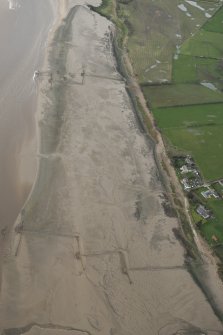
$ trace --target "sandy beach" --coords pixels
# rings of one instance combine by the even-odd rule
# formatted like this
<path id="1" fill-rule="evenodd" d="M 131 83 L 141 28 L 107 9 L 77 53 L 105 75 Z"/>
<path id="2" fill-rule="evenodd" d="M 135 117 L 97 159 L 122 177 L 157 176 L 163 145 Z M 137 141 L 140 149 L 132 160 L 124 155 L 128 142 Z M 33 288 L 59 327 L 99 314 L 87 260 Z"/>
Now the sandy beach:
<path id="1" fill-rule="evenodd" d="M 38 91 L 38 129 L 39 134 L 38 161 L 38 174 L 31 194 L 11 231 L 3 269 L 0 297 L 0 334 L 5 335 L 96 334 L 107 335 L 170 335 L 175 334 L 214 335 L 223 333 L 223 326 L 207 299 L 188 271 L 185 261 L 185 250 L 172 231 L 179 226 L 177 218 L 166 214 L 164 208 L 167 201 L 155 162 L 151 144 L 140 130 L 122 76 L 118 73 L 111 42 L 111 22 L 90 10 L 84 1 L 58 1 L 58 18 L 50 36 L 45 62 L 37 79 Z M 90 4 L 98 5 L 97 1 L 92 0 Z"/>

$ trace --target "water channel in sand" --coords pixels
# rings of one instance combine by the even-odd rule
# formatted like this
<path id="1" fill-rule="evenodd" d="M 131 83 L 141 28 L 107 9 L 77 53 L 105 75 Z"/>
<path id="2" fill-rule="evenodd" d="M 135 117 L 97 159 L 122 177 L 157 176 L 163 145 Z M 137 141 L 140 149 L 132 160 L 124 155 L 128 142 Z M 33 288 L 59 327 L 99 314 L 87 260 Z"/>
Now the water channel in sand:
<path id="1" fill-rule="evenodd" d="M 13 224 L 16 217 L 29 192 L 35 177 L 36 169 L 35 153 L 36 151 L 35 121 L 36 91 L 35 83 L 33 80 L 33 73 L 39 66 L 42 60 L 48 32 L 54 18 L 53 8 L 48 0 L 0 0 L 0 44 L 1 48 L 0 59 L 0 230 L 4 233 Z"/>

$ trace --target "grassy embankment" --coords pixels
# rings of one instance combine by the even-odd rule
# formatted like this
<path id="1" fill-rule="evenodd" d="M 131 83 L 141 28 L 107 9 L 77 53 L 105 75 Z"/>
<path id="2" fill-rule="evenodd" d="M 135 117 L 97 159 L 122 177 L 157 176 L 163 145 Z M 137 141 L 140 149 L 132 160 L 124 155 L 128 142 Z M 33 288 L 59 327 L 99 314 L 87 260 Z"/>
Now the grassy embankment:
<path id="1" fill-rule="evenodd" d="M 126 48 L 134 70 L 135 75 L 141 85 L 148 104 L 152 110 L 156 120 L 158 128 L 161 132 L 166 143 L 169 153 L 189 153 L 194 159 L 199 168 L 202 175 L 207 181 L 223 177 L 221 169 L 223 161 L 222 149 L 223 141 L 222 131 L 223 121 L 222 111 L 223 107 L 223 63 L 221 59 L 223 54 L 223 10 L 219 1 L 198 1 L 197 3 L 203 10 L 183 1 L 187 11 L 180 10 L 178 0 L 160 0 L 155 2 L 148 0 L 104 0 L 102 5 L 95 10 L 113 21 L 118 28 L 118 43 L 120 48 Z M 218 254 L 223 258 L 223 249 L 221 245 L 223 234 L 223 210 L 222 201 L 215 199 L 205 201 L 200 198 L 201 202 L 208 205 L 214 213 L 214 218 L 208 221 L 203 219 L 204 223 L 200 228 L 201 233 L 212 246 L 218 250 Z M 195 223 L 201 219 L 195 212 L 192 205 L 192 211 Z M 212 235 L 218 236 L 218 243 L 213 243 Z M 140 105 L 138 110 L 147 118 Z M 218 184 L 214 184 L 214 188 L 218 188 Z M 150 129 L 152 124 L 147 122 Z M 128 43 L 123 45 L 123 40 Z M 124 38 L 128 35 L 128 39 Z"/>
<path id="2" fill-rule="evenodd" d="M 90 6 L 91 10 L 92 10 L 107 18 L 115 24 L 116 28 L 116 34 L 113 40 L 114 46 L 114 50 L 117 62 L 118 68 L 121 74 L 125 77 L 126 81 L 126 88 L 128 93 L 130 97 L 135 110 L 138 111 L 136 115 L 141 126 L 141 128 L 145 128 L 150 131 L 148 134 L 153 141 L 156 141 L 156 134 L 151 123 L 150 119 L 141 104 L 139 100 L 132 90 L 132 84 L 131 75 L 127 66 L 125 66 L 123 59 L 124 55 L 127 51 L 129 34 L 131 30 L 131 26 L 129 20 L 129 12 L 122 7 L 122 5 L 127 6 L 131 0 L 103 0 L 101 6 L 97 7 Z"/>

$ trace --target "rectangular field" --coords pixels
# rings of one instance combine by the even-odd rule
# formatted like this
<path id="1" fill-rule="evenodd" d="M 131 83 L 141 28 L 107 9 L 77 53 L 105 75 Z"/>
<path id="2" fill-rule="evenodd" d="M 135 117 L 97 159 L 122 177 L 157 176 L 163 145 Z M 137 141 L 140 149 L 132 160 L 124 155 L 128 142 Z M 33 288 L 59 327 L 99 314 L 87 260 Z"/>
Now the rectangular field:
<path id="1" fill-rule="evenodd" d="M 222 178 L 223 154 L 223 104 L 211 104 L 207 105 L 190 106 L 170 108 L 162 108 L 154 109 L 154 114 L 157 124 L 165 138 L 167 138 L 171 145 L 176 149 L 183 150 L 192 155 L 201 171 L 203 177 L 207 180 L 213 180 Z"/>
<path id="2" fill-rule="evenodd" d="M 174 60 L 173 65 L 173 82 L 176 83 L 198 83 L 196 84 L 203 83 L 210 83 L 213 85 L 213 89 L 217 89 L 222 90 L 223 88 L 223 61 L 209 58 L 202 58 L 193 56 L 183 55 L 179 55 L 178 59 Z"/>
<path id="3" fill-rule="evenodd" d="M 199 84 L 162 84 L 164 85 L 144 86 L 143 88 L 143 92 L 147 101 L 152 108 L 162 107 L 177 106 L 189 105 L 209 103 L 218 102 L 223 102 L 223 93 L 216 91 L 210 89 Z"/>
<path id="4" fill-rule="evenodd" d="M 210 126 L 223 126 L 223 103 L 219 103 L 217 104 L 212 104 L 189 106 L 179 107 L 161 108 L 157 108 L 153 110 L 154 115 L 159 127 L 163 129 L 170 128 L 185 128 L 193 126 L 195 127 Z"/>
<path id="5" fill-rule="evenodd" d="M 223 33 L 223 7 L 221 7 L 215 15 L 209 20 L 207 22 L 203 27 L 203 29 L 209 31 L 214 32 Z"/>
<path id="6" fill-rule="evenodd" d="M 200 31 L 185 42 L 182 46 L 180 50 L 180 53 L 186 55 L 201 57 L 207 58 L 222 59 L 223 51 L 223 34 L 214 32 L 207 31 L 203 29 L 200 30 Z"/>

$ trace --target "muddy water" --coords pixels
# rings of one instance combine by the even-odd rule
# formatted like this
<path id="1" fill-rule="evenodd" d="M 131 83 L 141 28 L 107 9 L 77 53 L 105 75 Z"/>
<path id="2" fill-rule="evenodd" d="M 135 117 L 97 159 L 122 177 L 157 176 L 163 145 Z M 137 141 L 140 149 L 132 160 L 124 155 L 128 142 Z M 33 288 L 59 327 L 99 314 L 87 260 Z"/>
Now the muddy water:
<path id="1" fill-rule="evenodd" d="M 43 0 L 0 0 L 0 44 L 1 48 L 0 57 L 0 228 L 1 230 L 11 225 L 14 221 L 31 188 L 35 175 L 36 166 L 35 157 L 35 123 L 36 89 L 35 84 L 32 78 L 34 72 L 39 66 L 43 56 L 44 46 L 50 26 L 52 23 L 54 15 L 49 1 Z"/>

